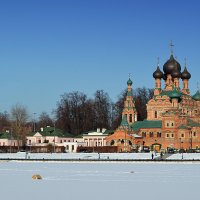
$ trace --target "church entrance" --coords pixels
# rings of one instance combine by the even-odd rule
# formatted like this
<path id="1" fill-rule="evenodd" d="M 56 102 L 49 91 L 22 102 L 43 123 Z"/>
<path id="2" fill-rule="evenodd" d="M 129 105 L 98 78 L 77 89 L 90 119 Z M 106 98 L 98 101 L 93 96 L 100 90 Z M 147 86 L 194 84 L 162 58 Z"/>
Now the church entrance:
<path id="1" fill-rule="evenodd" d="M 157 143 L 153 143 L 155 144 L 152 144 L 152 150 L 158 152 L 160 152 L 161 148 L 161 144 Z"/>

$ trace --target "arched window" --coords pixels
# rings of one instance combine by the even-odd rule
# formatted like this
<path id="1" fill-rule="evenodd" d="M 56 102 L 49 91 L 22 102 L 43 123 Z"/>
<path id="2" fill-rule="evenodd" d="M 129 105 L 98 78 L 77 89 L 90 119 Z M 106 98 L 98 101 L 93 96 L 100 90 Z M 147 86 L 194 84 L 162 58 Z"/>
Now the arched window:
<path id="1" fill-rule="evenodd" d="M 129 117 L 129 121 L 131 124 L 132 120 L 132 114 L 130 114 Z"/>
<path id="2" fill-rule="evenodd" d="M 155 118 L 157 118 L 157 111 L 155 111 Z"/>

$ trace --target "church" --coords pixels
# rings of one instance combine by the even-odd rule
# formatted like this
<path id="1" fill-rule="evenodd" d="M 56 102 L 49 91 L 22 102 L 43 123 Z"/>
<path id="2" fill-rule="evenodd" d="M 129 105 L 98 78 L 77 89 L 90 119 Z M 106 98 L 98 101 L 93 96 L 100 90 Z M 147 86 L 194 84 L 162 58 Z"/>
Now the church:
<path id="1" fill-rule="evenodd" d="M 184 150 L 200 148 L 200 92 L 198 87 L 196 94 L 190 95 L 189 82 L 191 75 L 187 69 L 186 62 L 183 70 L 178 61 L 174 57 L 172 50 L 171 53 L 170 58 L 164 63 L 162 72 L 158 63 L 157 69 L 153 72 L 153 76 L 155 83 L 154 93 L 153 98 L 148 101 L 147 105 L 147 119 L 143 121 L 137 121 L 137 111 L 135 107 L 134 97 L 132 93 L 132 82 L 130 78 L 127 82 L 127 93 L 122 114 L 122 120 L 120 125 L 114 133 L 106 138 L 107 144 L 108 145 L 118 146 L 118 152 L 130 152 L 136 149 L 144 150 L 144 148 L 155 151 L 164 151 L 170 148 L 177 149 L 184 149 Z M 162 89 L 162 80 L 165 86 Z"/>

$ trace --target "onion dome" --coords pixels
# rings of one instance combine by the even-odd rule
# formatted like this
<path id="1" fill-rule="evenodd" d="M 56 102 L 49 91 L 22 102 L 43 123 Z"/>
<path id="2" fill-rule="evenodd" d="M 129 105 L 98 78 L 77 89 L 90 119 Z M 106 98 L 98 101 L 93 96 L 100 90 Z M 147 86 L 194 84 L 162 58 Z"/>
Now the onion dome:
<path id="1" fill-rule="evenodd" d="M 129 77 L 129 80 L 127 81 L 127 85 L 130 85 L 131 86 L 133 82 L 132 81 Z"/>
<path id="2" fill-rule="evenodd" d="M 181 67 L 179 63 L 180 62 L 178 62 L 174 59 L 173 55 L 171 55 L 169 60 L 167 60 L 167 61 L 163 66 L 163 70 L 165 73 L 166 74 L 171 74 L 176 68 L 180 71 L 181 71 Z"/>
<path id="3" fill-rule="evenodd" d="M 163 78 L 163 73 L 160 69 L 158 65 L 157 68 L 155 72 L 154 71 L 153 76 L 155 79 L 159 79 Z"/>
<path id="4" fill-rule="evenodd" d="M 191 77 L 191 75 L 188 71 L 186 67 L 185 67 L 183 72 L 181 74 L 181 79 L 190 79 Z"/>
<path id="5" fill-rule="evenodd" d="M 166 80 L 167 80 L 167 75 L 165 74 L 163 74 L 163 79 Z"/>
<path id="6" fill-rule="evenodd" d="M 173 99 L 175 98 L 179 99 L 182 95 L 177 89 L 175 86 L 174 88 L 170 94 L 169 95 L 170 98 Z"/>
<path id="7" fill-rule="evenodd" d="M 171 76 L 172 74 L 172 78 L 180 78 L 181 76 L 181 72 L 177 69 L 179 68 L 176 68 L 172 71 Z"/>
<path id="8" fill-rule="evenodd" d="M 199 90 L 191 97 L 196 101 L 200 101 L 200 91 Z"/>

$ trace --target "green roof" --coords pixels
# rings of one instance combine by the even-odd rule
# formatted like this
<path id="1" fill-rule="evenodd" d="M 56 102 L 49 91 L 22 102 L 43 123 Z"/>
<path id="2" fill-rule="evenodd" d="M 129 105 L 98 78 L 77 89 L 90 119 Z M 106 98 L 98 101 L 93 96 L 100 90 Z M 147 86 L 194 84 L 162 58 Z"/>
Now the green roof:
<path id="1" fill-rule="evenodd" d="M 11 139 L 11 133 L 9 132 L 0 132 L 0 139 Z M 12 133 L 12 139 L 16 139 L 15 135 Z"/>
<path id="2" fill-rule="evenodd" d="M 200 123 L 194 121 L 190 119 L 188 119 L 187 124 L 188 126 L 195 127 L 200 127 Z"/>
<path id="3" fill-rule="evenodd" d="M 50 136 L 65 137 L 72 137 L 74 136 L 69 133 L 63 133 L 60 129 L 52 127 L 46 127 L 42 129 L 44 130 L 43 131 L 39 130 L 41 131 L 37 131 L 43 136 Z M 37 133 L 33 132 L 28 134 L 30 135 L 28 136 L 33 136 Z"/>
<path id="4" fill-rule="evenodd" d="M 161 92 L 160 95 L 163 96 L 165 95 L 171 98 L 180 98 L 182 95 L 182 93 L 176 89 L 172 89 L 174 90 L 166 91 L 166 90 Z"/>
<path id="5" fill-rule="evenodd" d="M 189 128 L 185 125 L 181 124 L 178 128 L 179 129 L 187 129 Z"/>
<path id="6" fill-rule="evenodd" d="M 5 132 L 1 132 L 0 135 L 0 139 L 10 139 L 10 133 Z"/>
<path id="7" fill-rule="evenodd" d="M 114 133 L 114 130 L 107 130 L 103 133 L 109 135 L 110 135 Z"/>
<path id="8" fill-rule="evenodd" d="M 128 82 L 127 80 L 127 85 L 132 85 L 132 83 L 133 83 L 131 79 L 129 78 Z"/>
<path id="9" fill-rule="evenodd" d="M 127 94 L 127 96 L 133 96 L 133 95 L 132 91 L 128 91 Z"/>
<path id="10" fill-rule="evenodd" d="M 162 128 L 162 121 L 160 120 L 145 120 L 143 121 L 139 121 L 135 122 L 132 126 L 132 129 L 136 132 L 137 132 L 142 128 Z"/>
<path id="11" fill-rule="evenodd" d="M 127 122 L 127 117 L 128 116 L 124 115 L 121 122 L 120 126 L 125 127 L 129 127 L 128 120 Z"/>
<path id="12" fill-rule="evenodd" d="M 169 95 L 171 95 L 168 97 L 173 98 L 179 98 L 183 95 L 182 94 L 180 91 L 179 92 L 175 86 L 172 91 Z"/>
<path id="13" fill-rule="evenodd" d="M 196 101 L 200 101 L 200 91 L 199 90 L 191 97 Z"/>

